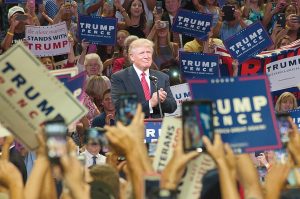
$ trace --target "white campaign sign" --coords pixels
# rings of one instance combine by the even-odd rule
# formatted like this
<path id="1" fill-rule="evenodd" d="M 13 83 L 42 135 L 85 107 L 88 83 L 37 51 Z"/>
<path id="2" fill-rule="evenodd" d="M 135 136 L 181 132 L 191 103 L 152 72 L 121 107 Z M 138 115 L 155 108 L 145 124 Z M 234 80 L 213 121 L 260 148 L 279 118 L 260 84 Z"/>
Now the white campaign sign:
<path id="1" fill-rule="evenodd" d="M 33 54 L 39 57 L 46 56 L 52 56 L 64 54 L 68 54 L 70 51 L 70 45 L 68 39 L 68 32 L 67 27 L 65 22 L 62 22 L 57 24 L 49 26 L 26 26 L 25 34 L 25 38 L 28 43 L 28 47 Z"/>
<path id="2" fill-rule="evenodd" d="M 57 78 L 50 74 L 44 65 L 33 55 L 29 51 L 23 44 L 20 43 L 15 45 L 4 54 L 0 58 L 0 122 L 6 127 L 30 149 L 34 149 L 39 146 L 35 134 L 38 128 L 44 121 L 55 118 L 56 116 L 60 115 L 64 118 L 67 125 L 82 118 L 86 113 L 87 111 L 73 95 Z"/>
<path id="3" fill-rule="evenodd" d="M 266 72 L 269 78 L 271 85 L 271 91 L 273 91 L 294 87 L 298 85 L 299 85 L 300 79 L 299 80 L 300 74 L 300 55 L 292 57 L 291 57 L 279 60 L 279 61 L 272 62 L 266 65 Z"/>

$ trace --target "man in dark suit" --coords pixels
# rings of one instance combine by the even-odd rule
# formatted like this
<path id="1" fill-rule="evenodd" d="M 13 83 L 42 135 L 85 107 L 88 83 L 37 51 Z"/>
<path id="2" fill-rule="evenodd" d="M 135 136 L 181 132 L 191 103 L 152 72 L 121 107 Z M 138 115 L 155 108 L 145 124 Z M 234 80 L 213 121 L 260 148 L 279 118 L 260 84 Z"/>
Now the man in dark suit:
<path id="1" fill-rule="evenodd" d="M 152 63 L 153 46 L 153 42 L 149 40 L 145 39 L 139 39 L 132 42 L 129 47 L 129 57 L 133 65 L 121 71 L 112 75 L 111 80 L 112 98 L 117 111 L 119 107 L 119 102 L 120 94 L 125 93 L 136 93 L 138 98 L 138 102 L 142 103 L 143 110 L 146 118 L 160 118 L 160 114 L 158 101 L 160 100 L 163 113 L 172 113 L 176 110 L 177 106 L 176 102 L 174 98 L 170 89 L 169 76 L 159 71 L 151 70 L 149 69 Z M 154 82 L 150 80 L 151 75 L 157 78 L 157 82 L 159 97 L 159 100 L 155 88 Z"/>

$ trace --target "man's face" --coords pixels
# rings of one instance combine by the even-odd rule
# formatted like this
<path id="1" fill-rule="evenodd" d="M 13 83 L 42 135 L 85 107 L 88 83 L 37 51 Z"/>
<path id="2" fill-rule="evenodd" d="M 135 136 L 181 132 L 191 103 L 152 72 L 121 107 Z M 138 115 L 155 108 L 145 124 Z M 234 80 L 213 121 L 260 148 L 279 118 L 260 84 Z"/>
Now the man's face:
<path id="1" fill-rule="evenodd" d="M 93 155 L 95 155 L 99 154 L 99 153 L 101 149 L 101 147 L 99 143 L 94 141 L 89 141 L 87 145 L 86 146 L 86 150 Z"/>
<path id="2" fill-rule="evenodd" d="M 130 54 L 130 58 L 133 64 L 138 68 L 143 71 L 145 71 L 150 68 L 150 67 L 152 63 L 152 59 L 153 49 L 150 47 L 137 47 L 133 49 Z"/>
<path id="3" fill-rule="evenodd" d="M 112 102 L 111 94 L 109 93 L 107 93 L 104 97 L 102 102 L 103 104 L 104 110 L 109 111 L 113 111 L 115 110 L 114 106 Z"/>
<path id="4" fill-rule="evenodd" d="M 165 7 L 168 12 L 171 13 L 177 12 L 178 9 L 180 5 L 179 2 L 179 0 L 166 0 L 165 3 Z"/>

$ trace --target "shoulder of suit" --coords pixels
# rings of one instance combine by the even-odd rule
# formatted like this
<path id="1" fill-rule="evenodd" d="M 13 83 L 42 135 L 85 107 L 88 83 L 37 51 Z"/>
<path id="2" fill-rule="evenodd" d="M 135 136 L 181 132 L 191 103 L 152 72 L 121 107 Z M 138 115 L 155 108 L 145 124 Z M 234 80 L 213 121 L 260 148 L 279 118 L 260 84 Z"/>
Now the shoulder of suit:
<path id="1" fill-rule="evenodd" d="M 159 76 L 160 78 L 164 78 L 168 79 L 170 77 L 168 75 L 162 72 L 157 70 L 151 70 L 153 69 L 150 70 L 151 74 L 154 74 L 154 76 Z"/>
<path id="2" fill-rule="evenodd" d="M 131 69 L 132 66 L 128 67 L 119 71 L 115 72 L 117 73 L 112 74 L 111 78 L 112 76 L 112 78 L 116 76 L 120 76 L 127 75 Z"/>

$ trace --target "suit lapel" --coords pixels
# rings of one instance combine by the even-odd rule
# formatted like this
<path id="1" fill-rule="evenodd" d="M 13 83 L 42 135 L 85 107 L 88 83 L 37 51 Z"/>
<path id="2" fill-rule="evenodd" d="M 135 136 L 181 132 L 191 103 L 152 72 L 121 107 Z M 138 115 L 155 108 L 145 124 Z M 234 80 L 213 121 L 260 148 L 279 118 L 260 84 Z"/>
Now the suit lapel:
<path id="1" fill-rule="evenodd" d="M 132 65 L 129 70 L 129 78 L 131 85 L 132 83 L 132 88 L 134 88 L 134 90 L 138 96 L 139 99 L 143 99 L 144 102 L 145 98 L 142 86 L 139 78 L 135 70 L 134 69 Z"/>

